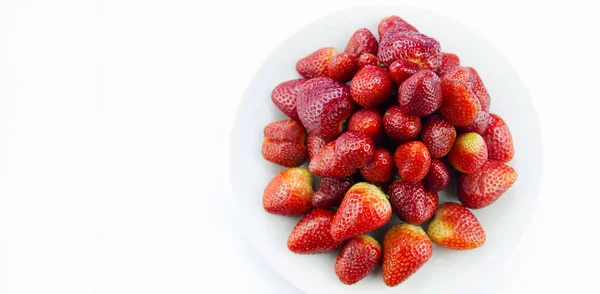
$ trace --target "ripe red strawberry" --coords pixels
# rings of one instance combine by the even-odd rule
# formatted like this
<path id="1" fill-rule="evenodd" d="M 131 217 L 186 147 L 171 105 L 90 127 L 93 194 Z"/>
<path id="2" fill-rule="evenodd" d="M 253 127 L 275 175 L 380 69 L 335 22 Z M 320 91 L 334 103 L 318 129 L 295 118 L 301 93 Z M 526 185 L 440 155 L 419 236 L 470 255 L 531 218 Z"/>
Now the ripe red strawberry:
<path id="1" fill-rule="evenodd" d="M 416 32 L 418 32 L 418 30 L 407 22 L 401 18 L 395 15 L 392 15 L 381 20 L 378 26 L 378 33 L 381 40 L 387 32 L 391 30 L 395 31 L 402 30 L 406 30 Z"/>
<path id="2" fill-rule="evenodd" d="M 351 175 L 356 171 L 355 167 L 342 160 L 340 157 L 336 156 L 335 151 L 335 141 L 329 143 L 318 152 L 311 160 L 309 164 L 309 169 L 312 174 L 323 177 L 343 178 L 347 177 Z"/>
<path id="3" fill-rule="evenodd" d="M 489 158 L 499 160 L 503 162 L 508 162 L 514 157 L 514 148 L 512 136 L 508 127 L 504 120 L 499 116 L 495 114 L 490 114 L 490 122 L 486 131 L 483 137 L 487 145 Z"/>
<path id="4" fill-rule="evenodd" d="M 486 237 L 484 231 L 476 217 L 465 207 L 457 203 L 448 202 L 439 206 L 432 221 L 430 223 L 427 233 L 432 241 L 444 247 L 457 250 L 467 250 L 479 247 L 485 243 Z"/>
<path id="5" fill-rule="evenodd" d="M 457 127 L 457 131 L 463 133 L 471 132 L 475 132 L 483 136 L 488 126 L 490 119 L 490 113 L 486 111 L 482 110 L 477 113 L 477 114 L 474 120 L 469 124 L 465 126 L 461 126 Z"/>
<path id="6" fill-rule="evenodd" d="M 450 70 L 460 66 L 460 61 L 459 57 L 455 54 L 451 53 L 442 52 L 442 63 L 439 74 L 441 76 L 443 75 Z"/>
<path id="7" fill-rule="evenodd" d="M 378 110 L 372 109 L 361 109 L 353 114 L 350 118 L 348 124 L 348 131 L 354 131 L 363 133 L 371 137 L 371 138 L 375 144 L 379 143 L 383 139 L 384 135 L 383 124 L 383 120 L 382 116 Z"/>
<path id="8" fill-rule="evenodd" d="M 349 176 L 351 177 L 341 178 L 342 179 L 326 177 L 321 178 L 319 187 L 312 197 L 312 206 L 320 208 L 332 208 L 339 205 L 344 197 L 344 196 L 351 186 L 358 182 L 357 178 L 353 176 Z"/>
<path id="9" fill-rule="evenodd" d="M 289 250 L 298 254 L 311 254 L 331 252 L 341 246 L 342 242 L 333 239 L 330 232 L 331 223 L 334 215 L 334 211 L 325 209 L 315 208 L 303 217 L 296 225 L 289 236 L 287 244 Z"/>
<path id="10" fill-rule="evenodd" d="M 355 57 L 347 53 L 340 53 L 333 56 L 327 65 L 325 76 L 329 77 L 337 81 L 345 83 L 351 80 L 353 76 L 358 70 L 357 61 Z"/>
<path id="11" fill-rule="evenodd" d="M 400 108 L 405 114 L 415 116 L 428 116 L 437 110 L 440 106 L 442 102 L 442 96 L 441 81 L 437 75 L 433 72 L 428 70 L 423 70 L 414 74 L 402 83 L 398 91 L 398 99 Z"/>
<path id="12" fill-rule="evenodd" d="M 440 158 L 446 155 L 452 147 L 456 137 L 456 131 L 453 125 L 437 114 L 434 114 L 427 119 L 423 125 L 420 135 L 420 139 L 426 146 L 429 151 L 432 158 Z"/>
<path id="13" fill-rule="evenodd" d="M 444 76 L 445 79 L 458 80 L 466 83 L 468 87 L 475 95 L 479 101 L 481 106 L 481 109 L 485 111 L 489 111 L 490 103 L 491 102 L 489 94 L 486 89 L 478 73 L 474 68 L 470 67 L 460 67 L 460 66 L 452 69 L 447 72 Z"/>
<path id="14" fill-rule="evenodd" d="M 337 50 L 331 47 L 325 47 L 327 48 L 322 48 L 299 60 L 296 64 L 296 69 L 299 74 L 303 77 L 307 79 L 325 76 L 327 69 L 327 65 L 331 59 L 337 52 Z"/>
<path id="15" fill-rule="evenodd" d="M 468 133 L 460 134 L 456 139 L 454 144 L 448 155 L 449 162 L 454 168 L 463 173 L 473 173 L 479 171 L 482 166 L 484 165 L 488 158 L 488 154 L 487 147 L 483 138 L 477 133 L 472 132 Z"/>
<path id="16" fill-rule="evenodd" d="M 375 145 L 370 137 L 360 132 L 348 131 L 339 136 L 336 140 L 335 149 L 335 155 L 339 157 L 344 161 L 357 168 L 361 168 L 365 166 L 370 162 L 374 155 Z"/>
<path id="17" fill-rule="evenodd" d="M 442 85 L 443 99 L 442 104 L 439 109 L 440 113 L 451 123 L 456 126 L 465 126 L 470 124 L 474 121 L 481 109 L 481 105 L 476 95 L 471 90 L 466 82 L 454 79 L 447 78 L 449 74 L 448 72 L 442 79 Z"/>
<path id="18" fill-rule="evenodd" d="M 406 80 L 414 74 L 421 70 L 420 66 L 413 62 L 405 60 L 396 60 L 390 65 L 389 70 L 389 74 L 391 78 L 395 83 L 395 84 L 399 86 Z"/>
<path id="19" fill-rule="evenodd" d="M 355 105 L 350 96 L 350 92 L 348 86 L 342 83 L 338 82 L 326 77 L 321 77 L 308 80 L 301 87 L 297 97 L 297 109 L 300 120 L 307 130 L 325 140 L 330 141 L 336 138 L 344 129 L 345 123 L 355 109 Z"/>
<path id="20" fill-rule="evenodd" d="M 400 107 L 396 105 L 389 108 L 384 115 L 383 120 L 383 124 L 385 132 L 391 139 L 397 142 L 404 142 L 416 139 L 421 129 L 421 122 L 419 117 L 406 115 L 401 111 Z"/>
<path id="21" fill-rule="evenodd" d="M 373 231 L 381 227 L 387 223 L 391 217 L 392 211 L 387 195 L 378 187 L 368 183 L 362 182 L 356 184 L 350 188 L 346 194 L 333 219 L 331 226 L 331 233 L 335 240 L 344 240 Z"/>
<path id="22" fill-rule="evenodd" d="M 383 243 L 383 262 L 382 271 L 383 279 L 386 285 L 392 287 L 396 286 L 407 279 L 429 260 L 433 252 L 433 246 L 426 233 L 421 227 L 409 224 L 398 224 L 389 229 L 385 235 Z"/>
<path id="23" fill-rule="evenodd" d="M 296 79 L 281 83 L 272 90 L 271 96 L 272 102 L 285 114 L 292 119 L 297 120 L 299 119 L 296 109 L 296 104 L 297 94 L 300 88 L 307 79 Z"/>
<path id="24" fill-rule="evenodd" d="M 497 160 L 489 159 L 478 172 L 470 174 L 460 174 L 458 178 L 457 190 L 458 198 L 464 206 L 475 209 L 486 207 L 494 202 L 516 182 L 518 176 L 516 171 L 511 167 Z"/>
<path id="25" fill-rule="evenodd" d="M 398 169 L 398 172 L 403 180 L 413 182 L 420 181 L 425 177 L 429 169 L 431 161 L 430 155 L 425 145 L 419 141 L 412 141 L 399 145 L 394 154 L 394 161 Z"/>
<path id="26" fill-rule="evenodd" d="M 386 33 L 381 39 L 378 54 L 379 62 L 388 68 L 395 60 L 407 60 L 418 64 L 423 69 L 437 72 L 441 66 L 442 60 L 440 45 L 438 41 L 423 34 L 411 31 L 402 31 L 394 30 Z"/>
<path id="27" fill-rule="evenodd" d="M 338 254 L 335 265 L 335 272 L 341 282 L 347 285 L 351 285 L 356 283 L 366 277 L 375 269 L 381 258 L 382 254 L 380 245 L 374 238 L 367 235 L 360 235 L 346 242 Z"/>
<path id="28" fill-rule="evenodd" d="M 350 86 L 350 93 L 353 100 L 358 104 L 364 107 L 374 107 L 379 105 L 386 101 L 393 93 L 395 87 L 386 70 L 376 66 L 368 66 L 359 70 L 352 79 Z"/>
<path id="29" fill-rule="evenodd" d="M 377 185 L 381 185 L 390 181 L 391 181 L 394 175 L 394 165 L 392 155 L 390 151 L 385 148 L 380 147 L 375 149 L 374 155 L 371 161 L 364 167 L 360 169 L 360 173 L 363 178 L 369 183 Z"/>
<path id="30" fill-rule="evenodd" d="M 426 190 L 431 191 L 439 191 L 445 189 L 449 185 L 451 176 L 448 168 L 443 162 L 438 159 L 432 159 L 430 167 L 428 172 L 422 182 Z"/>
<path id="31" fill-rule="evenodd" d="M 306 141 L 309 157 L 311 160 L 328 142 L 315 135 L 314 133 L 310 133 L 307 137 Z"/>
<path id="32" fill-rule="evenodd" d="M 344 52 L 349 54 L 355 57 L 359 57 L 363 53 L 377 54 L 378 48 L 378 44 L 377 40 L 369 30 L 365 28 L 361 28 L 354 32 L 347 44 Z"/>
<path id="33" fill-rule="evenodd" d="M 397 180 L 393 182 L 389 188 L 390 203 L 400 219 L 408 223 L 415 224 L 421 224 L 427 221 L 433 216 L 438 205 L 438 194 L 434 191 L 426 191 L 423 184 L 420 182 L 410 182 L 402 180 Z"/>
<path id="34" fill-rule="evenodd" d="M 272 122 L 265 127 L 264 132 L 264 139 L 262 145 L 262 154 L 265 159 L 269 161 L 283 166 L 292 167 L 302 165 L 308 158 L 308 153 L 305 145 L 306 131 L 302 125 L 298 122 L 293 120 L 284 120 L 282 121 Z"/>
<path id="35" fill-rule="evenodd" d="M 361 69 L 364 67 L 371 65 L 372 66 L 378 66 L 378 58 L 373 54 L 368 53 L 364 53 L 359 56 L 357 60 L 358 68 Z"/>
<path id="36" fill-rule="evenodd" d="M 311 199 L 313 192 L 312 181 L 312 176 L 307 168 L 289 168 L 277 174 L 269 183 L 265 189 L 263 195 L 263 206 L 266 211 L 270 213 L 287 216 L 296 215 L 302 215 L 308 212 L 312 208 Z"/>

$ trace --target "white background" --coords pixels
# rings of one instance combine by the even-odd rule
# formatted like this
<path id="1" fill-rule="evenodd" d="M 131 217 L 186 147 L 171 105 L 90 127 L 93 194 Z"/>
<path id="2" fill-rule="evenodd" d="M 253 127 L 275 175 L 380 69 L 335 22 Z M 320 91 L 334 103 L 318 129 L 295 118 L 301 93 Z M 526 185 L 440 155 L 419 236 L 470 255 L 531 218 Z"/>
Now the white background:
<path id="1" fill-rule="evenodd" d="M 259 258 L 242 236 L 235 216 L 229 192 L 229 138 L 236 106 L 255 69 L 281 41 L 310 21 L 344 7 L 366 5 L 367 1 L 215 1 L 49 1 L 5 0 L 0 2 L 0 293 L 299 293 Z M 533 222 L 512 257 L 518 277 L 509 285 L 510 293 L 529 293 L 541 291 L 590 292 L 589 287 L 596 288 L 599 239 L 598 227 L 599 182 L 598 115 L 600 53 L 598 9 L 583 1 L 368 1 L 374 3 L 414 4 L 437 11 L 460 21 L 486 36 L 514 65 L 533 97 L 543 132 L 545 158 L 543 188 Z"/>

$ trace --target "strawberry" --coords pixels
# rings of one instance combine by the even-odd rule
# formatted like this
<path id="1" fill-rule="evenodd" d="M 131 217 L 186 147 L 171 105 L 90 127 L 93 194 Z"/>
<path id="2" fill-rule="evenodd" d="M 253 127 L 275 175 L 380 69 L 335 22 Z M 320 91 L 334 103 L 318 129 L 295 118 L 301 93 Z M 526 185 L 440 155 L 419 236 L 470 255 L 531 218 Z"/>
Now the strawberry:
<path id="1" fill-rule="evenodd" d="M 486 89 L 478 73 L 474 68 L 470 67 L 459 67 L 461 66 L 453 68 L 444 74 L 444 78 L 451 80 L 456 80 L 461 81 L 466 83 L 468 87 L 475 95 L 480 103 L 481 109 L 485 111 L 489 111 L 490 105 L 491 100 L 489 94 Z"/>
<path id="2" fill-rule="evenodd" d="M 416 139 L 421 129 L 421 121 L 419 117 L 406 115 L 401 111 L 400 107 L 396 105 L 389 108 L 384 115 L 383 120 L 383 124 L 385 132 L 391 139 L 397 142 L 404 142 Z"/>
<path id="3" fill-rule="evenodd" d="M 514 148 L 512 136 L 508 127 L 504 120 L 499 116 L 495 114 L 490 114 L 490 119 L 488 127 L 483 136 L 487 146 L 489 158 L 499 160 L 503 162 L 508 162 L 514 157 Z"/>
<path id="4" fill-rule="evenodd" d="M 420 66 L 413 62 L 405 60 L 396 60 L 390 65 L 389 70 L 389 74 L 391 78 L 395 83 L 395 84 L 399 86 L 406 80 L 414 74 L 421 70 Z"/>
<path id="5" fill-rule="evenodd" d="M 350 86 L 350 93 L 353 100 L 358 104 L 364 107 L 374 107 L 379 105 L 386 101 L 391 96 L 394 91 L 394 84 L 386 70 L 376 66 L 366 66 L 358 71 L 352 79 Z"/>
<path id="6" fill-rule="evenodd" d="M 307 137 L 306 141 L 309 157 L 311 160 L 328 142 L 315 135 L 314 133 L 310 133 Z"/>
<path id="7" fill-rule="evenodd" d="M 444 247 L 457 250 L 467 250 L 479 247 L 485 243 L 486 237 L 485 233 L 479 222 L 472 212 L 460 204 L 451 202 L 447 202 L 439 206 L 432 221 L 430 222 L 427 233 L 432 241 Z"/>
<path id="8" fill-rule="evenodd" d="M 449 185 L 451 176 L 448 168 L 441 160 L 437 159 L 432 159 L 430 167 L 428 172 L 422 182 L 426 190 L 431 191 L 439 191 L 445 189 Z"/>
<path id="9" fill-rule="evenodd" d="M 433 252 L 433 246 L 427 235 L 421 227 L 409 224 L 397 224 L 388 230 L 384 237 L 383 246 L 383 260 L 382 273 L 385 284 L 390 287 L 396 286 L 407 279 L 429 260 Z"/>
<path id="10" fill-rule="evenodd" d="M 296 79 L 281 83 L 272 90 L 271 96 L 272 102 L 286 115 L 292 119 L 297 120 L 299 119 L 296 109 L 296 103 L 297 95 L 301 86 L 307 79 Z"/>
<path id="11" fill-rule="evenodd" d="M 378 26 L 378 33 L 381 40 L 385 34 L 389 31 L 407 30 L 409 31 L 418 32 L 418 30 L 407 22 L 401 18 L 395 15 L 392 15 L 381 20 Z"/>
<path id="12" fill-rule="evenodd" d="M 442 52 L 442 64 L 439 73 L 440 77 L 450 70 L 451 70 L 459 66 L 460 66 L 460 61 L 459 57 L 455 54 L 451 53 Z"/>
<path id="13" fill-rule="evenodd" d="M 337 54 L 337 50 L 331 47 L 325 47 L 327 48 L 322 48 L 299 60 L 296 64 L 296 69 L 299 74 L 304 78 L 308 79 L 325 76 L 327 71 L 327 65 L 333 56 Z"/>
<path id="14" fill-rule="evenodd" d="M 309 164 L 309 169 L 311 173 L 317 176 L 327 177 L 342 178 L 347 177 L 351 175 L 356 171 L 355 167 L 342 160 L 340 157 L 336 156 L 335 151 L 335 146 L 336 142 L 334 141 L 329 143 L 318 152 L 312 159 Z"/>
<path id="15" fill-rule="evenodd" d="M 377 54 L 378 48 L 378 44 L 377 40 L 369 30 L 365 28 L 361 28 L 354 32 L 347 44 L 344 52 L 349 54 L 355 57 L 359 57 L 363 53 Z"/>
<path id="16" fill-rule="evenodd" d="M 399 145 L 394 154 L 394 161 L 398 169 L 398 172 L 403 180 L 413 182 L 420 181 L 425 177 L 429 169 L 431 161 L 430 155 L 425 145 L 419 141 L 412 141 Z"/>
<path id="17" fill-rule="evenodd" d="M 356 283 L 366 277 L 375 269 L 381 258 L 382 254 L 380 245 L 374 238 L 367 235 L 360 235 L 346 242 L 338 254 L 335 264 L 335 272 L 341 282 L 347 285 L 351 285 Z"/>
<path id="18" fill-rule="evenodd" d="M 298 254 L 308 254 L 325 253 L 333 251 L 341 246 L 342 242 L 333 239 L 330 232 L 331 223 L 334 215 L 334 211 L 325 209 L 315 208 L 303 217 L 296 225 L 289 236 L 287 244 L 289 250 Z"/>
<path id="19" fill-rule="evenodd" d="M 374 54 L 368 53 L 364 53 L 360 55 L 357 60 L 358 68 L 361 69 L 364 67 L 371 65 L 374 66 L 378 66 L 378 59 Z"/>
<path id="20" fill-rule="evenodd" d="M 422 70 L 411 76 L 402 83 L 398 91 L 398 99 L 400 108 L 405 114 L 415 116 L 428 116 L 437 110 L 440 106 L 442 102 L 442 96 L 441 81 L 437 75 L 432 71 L 426 70 Z"/>
<path id="21" fill-rule="evenodd" d="M 514 184 L 518 176 L 516 171 L 511 167 L 497 160 L 489 159 L 478 172 L 470 174 L 460 174 L 457 183 L 457 190 L 458 198 L 463 205 L 470 208 L 475 209 L 486 207 L 494 202 L 506 191 Z"/>
<path id="22" fill-rule="evenodd" d="M 363 133 L 371 137 L 374 143 L 376 144 L 382 140 L 384 136 L 383 124 L 383 120 L 382 116 L 378 110 L 372 109 L 361 109 L 353 114 L 350 118 L 348 124 L 348 131 L 354 131 Z"/>
<path id="23" fill-rule="evenodd" d="M 350 92 L 348 86 L 342 83 L 338 82 L 326 77 L 321 77 L 308 80 L 301 87 L 297 97 L 297 108 L 299 119 L 307 130 L 312 133 L 327 141 L 331 141 L 341 134 L 345 126 L 345 123 L 355 109 L 355 105 L 350 96 Z"/>
<path id="24" fill-rule="evenodd" d="M 392 210 L 386 194 L 378 187 L 368 183 L 362 182 L 356 184 L 349 189 L 341 203 L 333 219 L 331 226 L 331 233 L 334 239 L 342 241 L 363 234 L 376 230 L 386 224 L 391 219 Z"/>
<path id="25" fill-rule="evenodd" d="M 456 137 L 456 131 L 453 125 L 436 113 L 428 118 L 423 125 L 420 135 L 420 139 L 426 146 L 429 151 L 432 158 L 440 158 L 446 155 L 452 147 Z"/>
<path id="26" fill-rule="evenodd" d="M 358 70 L 357 61 L 355 57 L 347 53 L 340 53 L 333 56 L 327 65 L 325 76 L 329 77 L 337 81 L 345 83 L 351 80 L 353 76 Z"/>
<path id="27" fill-rule="evenodd" d="M 357 168 L 361 168 L 367 165 L 373 157 L 375 146 L 371 138 L 368 136 L 360 132 L 348 131 L 339 136 L 336 140 L 335 149 L 335 155 L 352 166 Z"/>
<path id="28" fill-rule="evenodd" d="M 402 180 L 395 180 L 389 188 L 390 203 L 400 219 L 408 223 L 415 224 L 421 224 L 427 221 L 433 216 L 438 205 L 438 194 L 434 191 L 426 191 L 423 184 L 420 182 L 410 182 Z"/>
<path id="29" fill-rule="evenodd" d="M 302 165 L 308 158 L 308 153 L 305 145 L 306 131 L 300 123 L 294 120 L 283 120 L 268 124 L 264 129 L 264 139 L 262 145 L 262 154 L 265 159 L 276 164 L 288 167 L 293 167 Z"/>
<path id="30" fill-rule="evenodd" d="M 335 206 L 339 206 L 346 193 L 354 184 L 358 182 L 357 178 L 353 176 L 339 179 L 337 178 L 323 177 L 320 181 L 319 187 L 312 197 L 312 206 L 320 208 L 332 208 Z"/>
<path id="31" fill-rule="evenodd" d="M 390 181 L 391 181 L 394 175 L 394 165 L 391 152 L 385 148 L 379 147 L 375 149 L 374 155 L 371 161 L 364 167 L 360 169 L 360 173 L 363 178 L 368 182 L 375 185 L 381 185 Z"/>
<path id="32" fill-rule="evenodd" d="M 421 69 L 437 72 L 441 66 L 442 60 L 442 55 L 440 49 L 440 45 L 438 41 L 423 34 L 411 31 L 391 30 L 386 33 L 381 39 L 378 54 L 379 61 L 383 66 L 388 67 L 396 60 L 405 60 L 413 62 L 419 65 Z"/>
<path id="33" fill-rule="evenodd" d="M 442 103 L 439 109 L 440 113 L 451 123 L 456 126 L 465 126 L 471 124 L 476 118 L 481 109 L 481 105 L 475 94 L 471 90 L 466 82 L 454 79 L 447 78 L 449 73 L 444 75 L 442 82 L 442 88 L 443 98 Z"/>
<path id="34" fill-rule="evenodd" d="M 475 132 L 483 136 L 488 126 L 490 119 L 490 113 L 486 111 L 482 110 L 477 113 L 477 114 L 474 120 L 469 124 L 465 126 L 460 126 L 456 128 L 458 132 L 463 133 L 471 132 Z"/>
<path id="35" fill-rule="evenodd" d="M 263 206 L 266 211 L 270 213 L 287 216 L 298 215 L 302 215 L 308 212 L 312 208 L 311 199 L 313 192 L 312 182 L 313 182 L 312 176 L 307 168 L 300 168 L 296 167 L 287 169 L 277 174 L 268 184 L 263 193 Z"/>
<path id="36" fill-rule="evenodd" d="M 479 171 L 482 166 L 484 165 L 488 158 L 488 153 L 486 144 L 482 136 L 471 131 L 471 133 L 460 134 L 456 139 L 453 146 L 448 155 L 449 162 L 454 168 L 463 173 L 473 173 Z"/>

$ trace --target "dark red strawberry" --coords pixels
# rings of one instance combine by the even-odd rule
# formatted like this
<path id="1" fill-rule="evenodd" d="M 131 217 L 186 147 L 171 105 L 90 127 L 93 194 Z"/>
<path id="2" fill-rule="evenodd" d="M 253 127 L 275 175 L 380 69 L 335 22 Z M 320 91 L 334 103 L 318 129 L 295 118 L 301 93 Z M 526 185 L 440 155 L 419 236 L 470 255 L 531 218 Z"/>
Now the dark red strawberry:
<path id="1" fill-rule="evenodd" d="M 395 180 L 389 188 L 390 203 L 400 219 L 408 223 L 415 224 L 421 224 L 427 221 L 433 216 L 438 205 L 438 194 L 434 191 L 426 191 L 423 184 L 420 182 L 410 182 L 403 180 Z"/>
<path id="2" fill-rule="evenodd" d="M 382 274 L 385 284 L 390 287 L 396 286 L 407 279 L 429 260 L 433 252 L 433 246 L 427 235 L 421 227 L 409 224 L 399 224 L 392 227 L 385 235 L 383 245 L 383 259 Z"/>
<path id="3" fill-rule="evenodd" d="M 448 202 L 439 206 L 435 214 L 434 219 L 430 222 L 427 233 L 433 242 L 444 247 L 457 250 L 467 250 L 476 248 L 481 246 L 485 243 L 486 237 L 485 233 L 479 222 L 472 212 L 458 203 Z"/>
<path id="4" fill-rule="evenodd" d="M 313 192 L 312 181 L 312 176 L 307 168 L 289 168 L 277 174 L 269 183 L 265 189 L 263 195 L 263 206 L 266 211 L 270 213 L 287 216 L 298 215 L 302 215 L 308 212 L 312 208 L 311 199 Z"/>
<path id="5" fill-rule="evenodd" d="M 330 231 L 331 224 L 334 214 L 335 213 L 331 210 L 315 208 L 301 219 L 296 225 L 292 231 L 288 239 L 287 245 L 290 251 L 299 254 L 309 254 L 324 253 L 333 251 L 342 245 L 342 241 L 337 241 L 332 238 Z"/>
<path id="6" fill-rule="evenodd" d="M 378 44 L 377 40 L 369 30 L 365 28 L 361 28 L 354 32 L 346 46 L 344 52 L 349 54 L 355 57 L 359 57 L 363 53 L 377 54 L 378 48 Z"/>
<path id="7" fill-rule="evenodd" d="M 385 148 L 380 147 L 375 149 L 375 152 L 371 162 L 364 167 L 360 169 L 360 173 L 363 178 L 369 183 L 377 185 L 381 185 L 390 181 L 391 181 L 394 175 L 394 165 L 392 155 L 390 151 Z"/>
<path id="8" fill-rule="evenodd" d="M 383 103 L 391 96 L 394 91 L 395 86 L 394 85 L 386 70 L 376 66 L 368 66 L 359 70 L 353 78 L 350 85 L 350 93 L 353 100 L 358 104 L 364 107 L 374 107 Z"/>
<path id="9" fill-rule="evenodd" d="M 335 272 L 341 282 L 347 285 L 351 285 L 356 283 L 371 273 L 377 266 L 382 256 L 381 247 L 379 243 L 374 238 L 367 235 L 361 235 L 346 242 L 338 254 L 335 265 Z"/>
<path id="10" fill-rule="evenodd" d="M 431 161 L 430 155 L 425 145 L 419 141 L 412 141 L 399 145 L 394 154 L 394 161 L 398 169 L 398 172 L 404 181 L 421 181 L 426 175 L 429 169 Z"/>
<path id="11" fill-rule="evenodd" d="M 442 96 L 441 81 L 437 75 L 432 71 L 427 70 L 423 70 L 414 74 L 402 83 L 398 91 L 398 99 L 400 108 L 405 114 L 420 117 L 429 115 L 436 111 L 440 106 L 442 102 Z"/>
<path id="12" fill-rule="evenodd" d="M 361 109 L 353 114 L 350 118 L 348 124 L 348 131 L 354 131 L 363 133 L 371 137 L 371 138 L 375 144 L 379 143 L 383 138 L 385 134 L 383 127 L 383 120 L 382 116 L 378 110 L 374 109 Z"/>
<path id="13" fill-rule="evenodd" d="M 448 168 L 443 162 L 438 159 L 432 159 L 430 167 L 428 172 L 422 182 L 426 190 L 433 191 L 439 191 L 445 189 L 449 185 L 451 176 Z"/>
<path id="14" fill-rule="evenodd" d="M 476 209 L 485 207 L 493 203 L 514 184 L 518 176 L 516 171 L 511 167 L 497 160 L 489 159 L 478 172 L 470 174 L 460 174 L 458 178 L 457 192 L 459 200 L 467 207 Z"/>
<path id="15" fill-rule="evenodd" d="M 456 139 L 454 144 L 448 155 L 449 162 L 454 168 L 463 173 L 473 173 L 479 171 L 482 166 L 484 165 L 488 158 L 488 154 L 487 147 L 483 138 L 478 134 L 473 132 L 459 135 Z"/>
<path id="16" fill-rule="evenodd" d="M 418 64 L 421 69 L 437 72 L 441 66 L 442 60 L 442 55 L 440 49 L 440 44 L 434 39 L 420 33 L 409 31 L 396 31 L 387 32 L 381 39 L 378 54 L 379 61 L 383 66 L 388 67 L 395 61 L 400 60 L 407 60 Z"/>
<path id="17" fill-rule="evenodd" d="M 344 178 L 349 176 L 353 174 L 356 170 L 356 168 L 350 164 L 344 161 L 339 157 L 335 153 L 335 146 L 336 142 L 334 141 L 329 143 L 318 152 L 311 160 L 309 164 L 309 169 L 311 173 L 317 176 L 325 177 Z"/>
<path id="18" fill-rule="evenodd" d="M 325 76 L 329 77 L 337 81 L 345 83 L 351 80 L 354 75 L 358 70 L 357 61 L 355 57 L 347 53 L 340 53 L 333 56 L 327 65 Z"/>
<path id="19" fill-rule="evenodd" d="M 265 159 L 269 161 L 283 166 L 292 167 L 302 165 L 308 158 L 308 154 L 305 143 L 306 135 L 306 131 L 300 123 L 294 120 L 285 120 L 271 123 L 266 126 L 264 130 L 264 139 L 262 145 L 262 154 Z"/>
<path id="20" fill-rule="evenodd" d="M 420 66 L 413 62 L 405 60 L 396 60 L 390 65 L 389 70 L 389 74 L 391 78 L 395 83 L 395 84 L 399 86 L 406 80 L 414 74 L 421 70 Z"/>
<path id="21" fill-rule="evenodd" d="M 376 56 L 376 55 L 368 53 L 364 53 L 360 55 L 357 60 L 358 68 L 361 69 L 364 67 L 371 65 L 372 66 L 378 66 L 378 59 Z"/>
<path id="22" fill-rule="evenodd" d="M 358 182 L 357 178 L 353 176 L 349 177 L 343 178 L 340 179 L 336 178 L 325 177 L 321 178 L 320 182 L 319 187 L 312 197 L 312 204 L 314 207 L 325 208 L 332 208 L 339 205 L 344 197 L 345 193 L 349 190 L 351 186 Z"/>
<path id="23" fill-rule="evenodd" d="M 299 60 L 296 64 L 296 69 L 299 74 L 303 77 L 307 79 L 319 77 L 326 76 L 327 69 L 327 65 L 333 56 L 338 53 L 337 50 L 331 47 L 325 47 L 327 48 L 322 48 Z"/>
<path id="24" fill-rule="evenodd" d="M 385 132 L 391 139 L 397 142 L 404 142 L 408 141 L 413 140 L 418 136 L 421 129 L 421 122 L 419 117 L 406 115 L 401 110 L 399 106 L 393 106 L 388 109 L 384 115 L 383 120 L 383 124 Z"/>
<path id="25" fill-rule="evenodd" d="M 296 104 L 297 94 L 302 84 L 307 80 L 303 79 L 295 79 L 297 80 L 292 80 L 281 83 L 272 90 L 271 96 L 272 102 L 285 114 L 292 119 L 297 120 L 299 119 L 296 109 Z"/>
<path id="26" fill-rule="evenodd" d="M 446 155 L 452 147 L 456 136 L 456 131 L 453 125 L 437 114 L 434 114 L 427 119 L 423 125 L 420 135 L 420 139 L 426 146 L 429 151 L 432 158 L 440 158 Z"/>
<path id="27" fill-rule="evenodd" d="M 361 168 L 367 165 L 373 157 L 375 146 L 371 138 L 365 134 L 360 132 L 348 131 L 339 136 L 336 140 L 335 149 L 335 155 L 341 158 L 345 162 L 356 168 Z"/>
<path id="28" fill-rule="evenodd" d="M 306 143 L 308 151 L 309 157 L 311 160 L 328 142 L 315 135 L 316 134 L 312 133 L 307 136 Z"/>
<path id="29" fill-rule="evenodd" d="M 408 31 L 418 32 L 418 30 L 407 22 L 401 18 L 395 15 L 392 15 L 381 20 L 378 26 L 378 33 L 381 40 L 385 34 L 389 31 L 407 30 Z"/>
<path id="30" fill-rule="evenodd" d="M 439 75 L 441 76 L 443 75 L 450 70 L 460 66 L 460 61 L 459 57 L 455 54 L 442 52 L 442 65 L 440 69 Z"/>
<path id="31" fill-rule="evenodd" d="M 486 131 L 483 137 L 487 146 L 489 158 L 499 160 L 503 162 L 508 162 L 514 157 L 514 148 L 512 136 L 508 127 L 504 120 L 499 116 L 495 114 L 490 114 L 490 122 Z"/>

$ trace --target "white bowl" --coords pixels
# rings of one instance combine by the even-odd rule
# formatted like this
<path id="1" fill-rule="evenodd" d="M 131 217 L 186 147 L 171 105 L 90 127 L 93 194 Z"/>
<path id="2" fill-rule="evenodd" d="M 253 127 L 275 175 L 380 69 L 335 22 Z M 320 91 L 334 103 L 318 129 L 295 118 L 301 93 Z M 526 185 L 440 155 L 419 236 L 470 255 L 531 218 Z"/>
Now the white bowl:
<path id="1" fill-rule="evenodd" d="M 258 70 L 249 85 L 239 107 L 232 136 L 231 173 L 232 193 L 244 231 L 250 242 L 274 269 L 298 288 L 309 293 L 372 293 L 376 291 L 387 293 L 492 293 L 496 290 L 491 285 L 511 282 L 501 280 L 503 276 L 498 270 L 505 270 L 507 259 L 525 231 L 534 211 L 539 194 L 542 165 L 542 150 L 539 123 L 528 92 L 509 62 L 482 37 L 454 20 L 431 11 L 418 8 L 417 7 L 363 7 L 344 10 L 315 21 L 295 34 L 273 51 Z M 380 268 L 356 285 L 348 286 L 340 284 L 333 270 L 336 253 L 313 255 L 300 255 L 290 252 L 286 245 L 289 234 L 299 218 L 277 216 L 266 213 L 262 206 L 262 193 L 269 180 L 283 168 L 262 159 L 261 152 L 264 126 L 271 122 L 287 118 L 270 101 L 271 90 L 281 82 L 300 77 L 295 70 L 296 61 L 319 48 L 329 46 L 343 50 L 351 34 L 358 28 L 367 27 L 377 36 L 377 24 L 383 18 L 393 14 L 399 15 L 424 33 L 437 39 L 441 44 L 443 51 L 456 53 L 461 58 L 461 65 L 472 66 L 478 70 L 492 98 L 491 111 L 503 117 L 511 129 L 515 145 L 515 157 L 509 164 L 519 172 L 519 178 L 513 187 L 491 206 L 473 211 L 480 221 L 488 237 L 485 245 L 473 251 L 453 251 L 435 245 L 433 256 L 420 270 L 399 286 L 390 289 L 383 284 Z M 440 193 L 440 202 L 457 201 L 454 188 Z M 380 242 L 387 226 L 373 233 Z M 394 216 L 392 222 L 401 222 Z"/>

